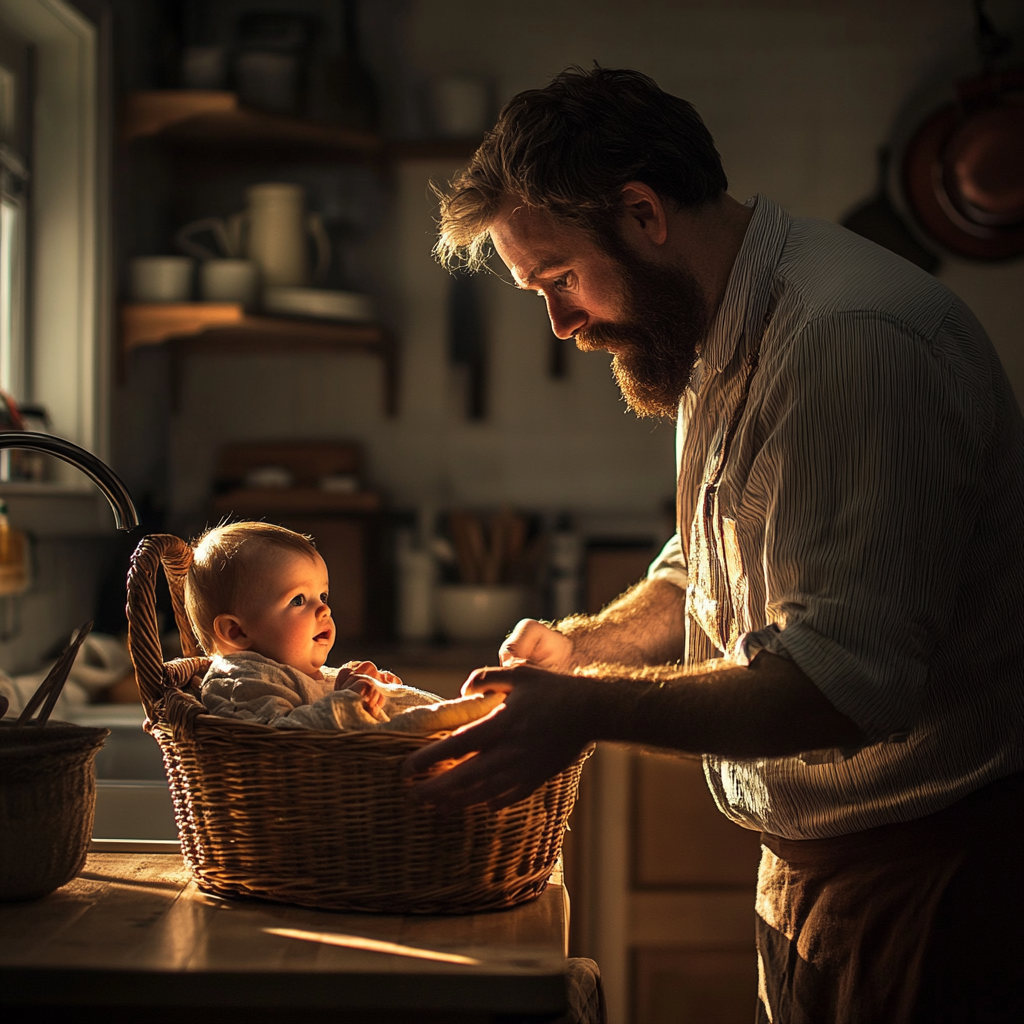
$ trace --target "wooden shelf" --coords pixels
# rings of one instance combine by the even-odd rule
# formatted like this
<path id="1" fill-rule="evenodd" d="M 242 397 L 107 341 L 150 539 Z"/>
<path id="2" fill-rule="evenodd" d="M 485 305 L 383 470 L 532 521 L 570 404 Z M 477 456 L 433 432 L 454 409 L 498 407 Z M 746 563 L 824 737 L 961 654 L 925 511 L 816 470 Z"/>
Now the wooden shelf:
<path id="1" fill-rule="evenodd" d="M 160 90 L 130 93 L 125 101 L 121 136 L 126 143 L 143 138 L 157 138 L 174 148 L 219 151 L 241 151 L 258 149 L 319 151 L 352 159 L 376 159 L 391 162 L 414 159 L 469 160 L 482 139 L 429 139 L 385 142 L 375 135 L 324 122 L 273 114 L 241 106 L 235 93 L 195 90 Z"/>
<path id="2" fill-rule="evenodd" d="M 125 102 L 121 137 L 127 142 L 146 137 L 157 137 L 169 144 L 180 147 L 224 150 L 273 149 L 302 149 L 344 153 L 353 156 L 373 156 L 381 150 L 381 141 L 377 136 L 328 123 L 274 114 L 241 106 L 234 93 L 196 90 L 162 90 L 130 93 Z"/>
<path id="3" fill-rule="evenodd" d="M 169 345 L 172 356 L 172 400 L 175 410 L 180 406 L 182 361 L 186 356 L 206 354 L 277 354 L 281 355 L 362 353 L 381 359 L 385 373 L 385 411 L 390 416 L 397 414 L 398 354 L 393 337 L 381 325 L 253 315 L 246 314 L 240 305 L 227 303 L 132 303 L 121 307 L 121 351 L 125 355 L 137 347 L 165 343 Z"/>
<path id="4" fill-rule="evenodd" d="M 162 343 L 170 338 L 192 335 L 228 325 L 235 326 L 241 325 L 246 316 L 241 304 L 204 302 L 200 303 L 182 302 L 178 303 L 138 303 L 126 304 L 121 307 L 121 345 L 125 352 L 140 346 Z"/>
<path id="5" fill-rule="evenodd" d="M 324 515 L 346 513 L 364 513 L 378 511 L 381 505 L 380 495 L 374 491 L 364 491 L 348 494 L 331 492 L 309 487 L 294 487 L 279 489 L 261 488 L 241 488 L 219 495 L 214 499 L 213 510 L 218 515 L 232 514 L 245 516 L 252 515 Z"/>

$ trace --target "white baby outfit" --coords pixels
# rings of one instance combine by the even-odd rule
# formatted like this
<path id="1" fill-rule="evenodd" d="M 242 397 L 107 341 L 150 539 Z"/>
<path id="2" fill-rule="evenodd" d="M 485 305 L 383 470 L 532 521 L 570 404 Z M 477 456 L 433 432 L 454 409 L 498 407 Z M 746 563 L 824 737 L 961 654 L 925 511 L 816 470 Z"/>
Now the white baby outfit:
<path id="1" fill-rule="evenodd" d="M 283 728 L 319 730 L 380 731 L 426 734 L 452 730 L 483 717 L 504 699 L 502 694 L 475 695 L 450 701 L 412 687 L 374 681 L 386 697 L 381 707 L 372 712 L 359 691 L 334 688 L 339 669 L 323 667 L 323 680 L 317 680 L 296 669 L 252 652 L 240 652 L 225 656 L 215 655 L 202 683 L 201 697 L 206 710 L 214 715 Z"/>

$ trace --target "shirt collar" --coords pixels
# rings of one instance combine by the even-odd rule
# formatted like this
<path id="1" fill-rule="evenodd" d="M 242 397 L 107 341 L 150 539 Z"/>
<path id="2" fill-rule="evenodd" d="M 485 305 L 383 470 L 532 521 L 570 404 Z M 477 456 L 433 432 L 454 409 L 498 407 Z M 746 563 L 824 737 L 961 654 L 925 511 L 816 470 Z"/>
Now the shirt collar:
<path id="1" fill-rule="evenodd" d="M 791 218 L 784 210 L 763 195 L 757 195 L 746 204 L 753 205 L 753 214 L 730 274 L 726 290 L 701 349 L 701 360 L 710 371 L 721 372 L 731 361 L 740 338 L 744 333 L 750 336 L 761 331 L 771 298 L 774 276 L 789 229 Z"/>

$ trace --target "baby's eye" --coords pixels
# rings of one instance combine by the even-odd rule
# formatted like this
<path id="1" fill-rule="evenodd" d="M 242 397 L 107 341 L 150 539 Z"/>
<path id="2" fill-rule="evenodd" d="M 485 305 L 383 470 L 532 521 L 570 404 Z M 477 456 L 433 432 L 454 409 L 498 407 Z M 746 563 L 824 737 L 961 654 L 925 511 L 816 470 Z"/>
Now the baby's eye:
<path id="1" fill-rule="evenodd" d="M 301 606 L 305 604 L 305 598 L 303 594 L 298 594 L 290 601 L 290 605 L 295 606 Z"/>
<path id="2" fill-rule="evenodd" d="M 329 600 L 329 596 L 327 592 L 320 593 L 320 601 L 326 604 Z"/>

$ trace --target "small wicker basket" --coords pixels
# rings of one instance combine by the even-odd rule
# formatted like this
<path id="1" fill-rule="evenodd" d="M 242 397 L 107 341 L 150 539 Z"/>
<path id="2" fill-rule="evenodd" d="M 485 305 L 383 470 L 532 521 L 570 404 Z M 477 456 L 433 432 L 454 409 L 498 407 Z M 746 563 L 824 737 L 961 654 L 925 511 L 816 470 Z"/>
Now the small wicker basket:
<path id="1" fill-rule="evenodd" d="M 433 914 L 470 913 L 513 906 L 539 896 L 554 868 L 586 755 L 525 799 L 497 813 L 480 804 L 446 817 L 409 801 L 399 767 L 408 754 L 438 737 L 391 734 L 284 730 L 207 715 L 195 693 L 210 660 L 201 656 L 183 609 L 183 585 L 193 550 L 171 534 L 145 537 L 134 553 L 128 579 L 129 645 L 150 730 L 163 752 L 185 860 L 202 889 L 221 895 L 242 895 L 333 910 Z M 155 590 L 160 565 L 167 579 L 185 657 L 163 664 L 158 633 Z"/>

